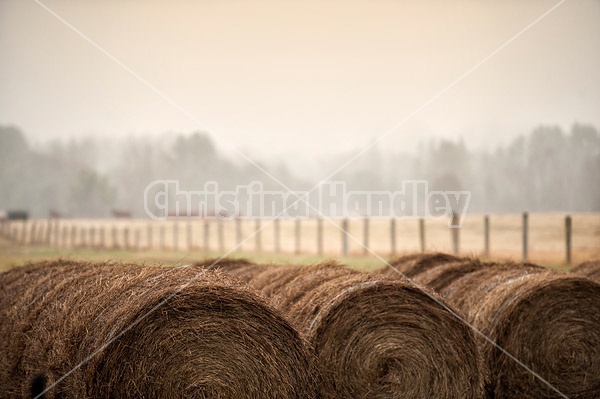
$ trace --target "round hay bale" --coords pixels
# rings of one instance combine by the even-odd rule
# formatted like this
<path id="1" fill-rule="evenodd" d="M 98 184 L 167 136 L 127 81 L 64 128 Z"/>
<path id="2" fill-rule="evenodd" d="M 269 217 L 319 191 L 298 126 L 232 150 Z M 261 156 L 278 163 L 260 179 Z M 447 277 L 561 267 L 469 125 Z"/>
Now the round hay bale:
<path id="1" fill-rule="evenodd" d="M 441 264 L 453 263 L 462 261 L 462 259 L 445 253 L 429 253 L 425 254 L 413 254 L 397 258 L 391 261 L 379 271 L 380 273 L 396 277 L 400 272 L 405 276 L 412 279 L 416 275 Z"/>
<path id="2" fill-rule="evenodd" d="M 452 255 L 441 253 L 433 253 L 429 254 L 423 254 L 411 255 L 394 260 L 390 262 L 378 272 L 393 277 L 404 276 L 417 283 L 426 286 L 434 291 L 438 293 L 443 293 L 446 287 L 450 286 L 453 282 L 465 275 L 484 268 L 493 267 L 497 270 L 501 269 L 506 269 L 527 270 L 531 272 L 535 270 L 546 270 L 538 266 L 530 263 L 506 263 L 482 262 L 478 259 L 474 258 L 460 258 Z"/>
<path id="3" fill-rule="evenodd" d="M 584 276 L 600 284 L 600 260 L 595 260 L 591 261 L 585 262 L 571 269 L 571 272 L 580 275 Z"/>
<path id="4" fill-rule="evenodd" d="M 245 285 L 218 272 L 191 267 L 174 268 L 61 261 L 28 265 L 0 274 L 0 383 L 3 398 L 27 397 L 41 379 L 48 385 L 47 398 L 316 398 L 318 382 L 314 359 L 303 340 L 288 322 Z"/>
<path id="5" fill-rule="evenodd" d="M 493 268 L 496 272 L 500 270 L 513 270 L 519 275 L 524 272 L 529 272 L 531 273 L 544 270 L 538 266 L 527 264 L 507 264 L 483 263 L 476 259 L 470 260 L 466 259 L 461 261 L 435 265 L 427 269 L 425 269 L 411 278 L 418 283 L 427 286 L 444 297 L 447 287 L 451 286 L 456 281 L 466 275 L 485 268 Z"/>
<path id="6" fill-rule="evenodd" d="M 196 268 L 197 267 L 213 269 L 227 274 L 232 275 L 245 282 L 247 282 L 252 274 L 253 274 L 255 269 L 262 267 L 262 266 L 243 258 L 239 259 L 233 258 L 211 258 L 195 263 Z"/>
<path id="7" fill-rule="evenodd" d="M 332 263 L 313 266 L 248 265 L 245 274 L 250 284 L 271 298 L 271 303 L 282 311 L 315 348 L 323 380 L 321 396 L 327 398 L 479 398 L 483 396 L 483 364 L 472 330 L 453 316 L 431 293 L 427 293 L 408 282 L 360 273 Z"/>
<path id="8" fill-rule="evenodd" d="M 412 277 L 413 280 L 430 288 L 438 293 L 443 292 L 446 287 L 464 275 L 480 269 L 482 265 L 477 262 L 457 262 L 453 263 L 441 264 L 426 270 Z"/>
<path id="9" fill-rule="evenodd" d="M 486 342 L 481 346 L 492 378 L 486 383 L 486 390 L 495 398 L 559 398 L 565 396 L 571 398 L 597 398 L 600 391 L 600 299 L 600 285 L 586 279 L 552 272 L 541 268 L 514 264 L 494 265 L 454 263 L 440 266 L 415 277 L 421 284 L 433 284 L 445 299 L 464 313 L 471 324 L 498 346 Z M 456 277 L 450 283 L 442 284 L 444 274 L 449 277 L 453 272 Z M 520 364 L 498 348 L 503 349 L 518 360 Z"/>

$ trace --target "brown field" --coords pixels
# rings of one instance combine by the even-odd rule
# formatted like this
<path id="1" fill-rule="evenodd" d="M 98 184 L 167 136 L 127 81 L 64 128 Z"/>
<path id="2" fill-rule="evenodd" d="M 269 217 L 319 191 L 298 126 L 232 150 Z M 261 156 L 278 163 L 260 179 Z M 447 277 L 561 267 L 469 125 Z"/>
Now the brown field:
<path id="1" fill-rule="evenodd" d="M 311 263 L 333 258 L 360 268 L 367 268 L 381 265 L 382 261 L 364 251 L 364 220 L 348 220 L 348 257 L 342 256 L 342 242 L 341 221 L 323 221 L 323 255 L 318 257 L 317 220 L 301 220 L 300 225 L 300 252 L 296 251 L 296 221 L 279 220 L 280 242 L 278 253 L 275 244 L 275 223 L 267 221 L 236 220 L 151 221 L 140 219 L 65 219 L 59 221 L 59 229 L 51 228 L 50 245 L 45 241 L 47 220 L 28 221 L 26 225 L 21 222 L 12 222 L 8 229 L 20 240 L 25 239 L 26 245 L 18 245 L 5 239 L 0 242 L 0 268 L 5 269 L 28 261 L 64 257 L 94 260 L 122 260 L 140 262 L 156 262 L 168 264 L 195 260 L 200 258 L 219 256 L 231 251 L 231 256 L 284 263 Z M 566 269 L 564 214 L 555 213 L 529 215 L 529 261 L 560 269 Z M 520 260 L 522 256 L 521 214 L 491 215 L 490 217 L 490 258 Z M 600 257 L 600 214 L 573 214 L 572 258 L 574 264 Z M 484 257 L 483 215 L 467 215 L 460 231 L 460 255 Z M 426 251 L 452 252 L 451 232 L 445 220 L 426 220 Z M 396 225 L 396 254 L 420 252 L 418 220 L 397 220 Z M 391 257 L 390 220 L 370 220 L 368 247 L 383 259 Z M 74 243 L 70 239 L 73 226 L 77 229 Z M 31 225 L 35 221 L 35 237 L 31 237 Z M 95 230 L 93 243 L 89 234 L 91 228 Z M 104 230 L 104 244 L 101 245 L 100 232 Z M 258 234 L 252 235 L 259 225 L 263 228 Z M 238 228 L 242 242 L 238 248 Z M 31 240 L 43 244 L 30 245 Z M 208 241 L 204 238 L 208 228 Z"/>

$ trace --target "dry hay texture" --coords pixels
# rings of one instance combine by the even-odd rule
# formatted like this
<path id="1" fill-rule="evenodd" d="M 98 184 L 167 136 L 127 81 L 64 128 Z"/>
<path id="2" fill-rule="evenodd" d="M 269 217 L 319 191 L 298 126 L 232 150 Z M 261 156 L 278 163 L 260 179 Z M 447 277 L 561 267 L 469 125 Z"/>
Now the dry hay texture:
<path id="1" fill-rule="evenodd" d="M 482 342 L 483 353 L 492 378 L 486 383 L 486 389 L 490 397 L 501 398 L 567 398 L 590 399 L 600 397 L 600 285 L 581 277 L 554 272 L 529 264 L 502 264 L 482 263 L 472 259 L 449 258 L 447 263 L 434 261 L 442 258 L 440 254 L 432 254 L 414 258 L 401 258 L 390 263 L 400 271 L 408 273 L 413 280 L 439 292 L 443 298 L 463 312 L 469 322 L 486 336 L 552 385 L 553 389 L 489 342 Z"/>
<path id="2" fill-rule="evenodd" d="M 60 261 L 27 265 L 0 274 L 0 385 L 3 398 L 28 397 L 29 383 L 41 372 L 46 373 L 48 386 L 57 383 L 45 394 L 48 398 L 316 398 L 318 382 L 314 359 L 305 342 L 287 321 L 246 286 L 216 271 L 187 267 L 174 268 L 110 264 L 97 264 Z"/>
<path id="3" fill-rule="evenodd" d="M 409 283 L 365 274 L 332 263 L 313 266 L 254 265 L 247 262 L 241 267 L 235 267 L 227 260 L 222 269 L 245 280 L 271 299 L 271 303 L 284 313 L 312 344 L 317 354 L 319 367 L 323 375 L 322 398 L 483 398 L 483 361 L 472 330 L 458 320 L 429 294 Z M 207 265 L 213 261 L 206 261 L 201 263 Z"/>
<path id="4" fill-rule="evenodd" d="M 573 268 L 571 271 L 573 273 L 584 276 L 600 284 L 600 260 L 594 260 L 592 261 L 585 262 Z"/>

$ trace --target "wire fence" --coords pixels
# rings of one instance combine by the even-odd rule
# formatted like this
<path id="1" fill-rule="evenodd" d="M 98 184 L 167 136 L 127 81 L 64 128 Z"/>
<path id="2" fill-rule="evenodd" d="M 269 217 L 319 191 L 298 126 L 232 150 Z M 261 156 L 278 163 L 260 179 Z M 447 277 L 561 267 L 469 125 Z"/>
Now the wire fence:
<path id="1" fill-rule="evenodd" d="M 466 215 L 461 228 L 450 228 L 448 220 L 346 219 L 340 220 L 306 219 L 279 219 L 273 220 L 235 219 L 231 220 L 207 219 L 156 221 L 141 219 L 52 219 L 4 220 L 0 222 L 0 234 L 6 239 L 20 245 L 39 245 L 62 248 L 80 248 L 163 251 L 226 251 L 239 245 L 237 252 L 313 254 L 320 256 L 354 256 L 369 255 L 369 250 L 385 257 L 410 252 L 440 251 L 462 255 L 471 255 L 491 257 L 508 257 L 518 260 L 537 259 L 541 261 L 567 264 L 600 256 L 600 214 L 559 215 L 555 214 L 524 214 L 520 215 Z"/>

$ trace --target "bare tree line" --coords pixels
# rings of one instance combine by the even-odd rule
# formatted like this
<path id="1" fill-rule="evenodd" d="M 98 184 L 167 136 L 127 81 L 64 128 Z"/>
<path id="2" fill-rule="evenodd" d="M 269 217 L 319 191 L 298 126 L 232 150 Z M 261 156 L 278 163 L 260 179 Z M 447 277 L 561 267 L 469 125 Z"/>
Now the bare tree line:
<path id="1" fill-rule="evenodd" d="M 252 181 L 262 181 L 266 189 L 281 189 L 279 185 L 253 166 L 241 161 L 236 163 L 220 152 L 208 135 L 201 132 L 106 140 L 90 137 L 84 139 L 55 141 L 41 145 L 34 145 L 27 140 L 26 134 L 16 127 L 0 126 L 0 209 L 25 209 L 34 217 L 46 217 L 51 213 L 75 217 L 108 217 L 115 208 L 129 210 L 136 216 L 143 216 L 143 191 L 150 182 L 157 179 L 178 179 L 182 189 L 199 190 L 207 180 L 218 181 L 220 189 L 232 189 L 239 184 L 247 184 Z M 484 212 L 559 211 L 600 211 L 600 134 L 594 126 L 575 124 L 566 132 L 555 126 L 541 126 L 493 150 L 473 150 L 462 140 L 433 140 L 420 146 L 416 154 L 370 151 L 333 178 L 346 181 L 350 189 L 373 190 L 398 190 L 403 180 L 427 179 L 431 190 L 470 190 L 472 194 L 469 211 Z M 299 171 L 292 171 L 284 165 L 260 164 L 292 189 L 306 190 L 316 183 Z"/>

